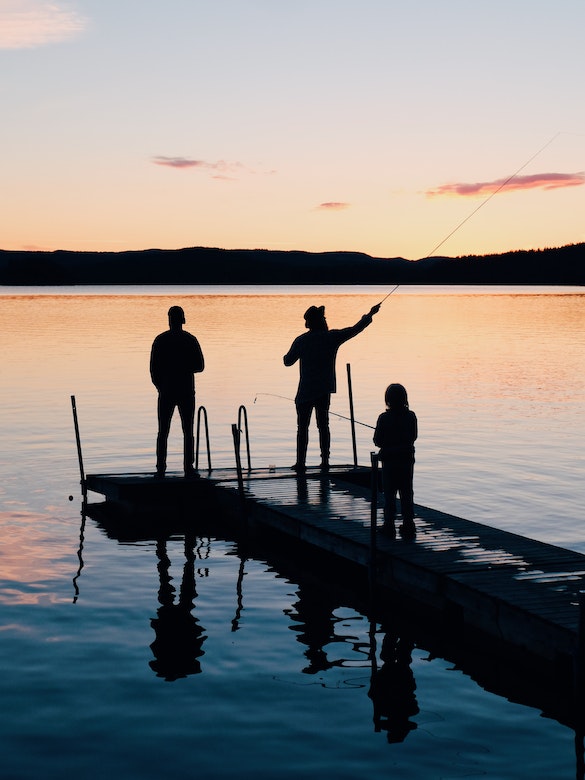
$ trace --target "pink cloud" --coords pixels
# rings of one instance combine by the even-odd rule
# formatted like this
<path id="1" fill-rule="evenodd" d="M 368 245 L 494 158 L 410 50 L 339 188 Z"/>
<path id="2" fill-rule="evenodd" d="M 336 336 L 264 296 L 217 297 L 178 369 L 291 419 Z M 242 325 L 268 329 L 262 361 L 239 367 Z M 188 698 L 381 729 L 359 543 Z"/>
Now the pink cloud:
<path id="1" fill-rule="evenodd" d="M 211 178 L 222 181 L 236 181 L 240 175 L 273 175 L 277 172 L 273 169 L 263 169 L 260 163 L 258 168 L 253 168 L 243 163 L 236 161 L 232 162 L 224 160 L 210 161 L 180 156 L 172 156 L 158 155 L 151 158 L 151 162 L 160 166 L 182 170 L 187 169 L 197 170 L 203 173 L 207 173 Z"/>
<path id="2" fill-rule="evenodd" d="M 180 169 L 197 169 L 209 172 L 216 178 L 225 178 L 232 174 L 243 172 L 248 172 L 247 167 L 241 163 L 237 162 L 229 162 L 222 160 L 211 162 L 195 159 L 178 156 L 171 157 L 161 155 L 152 158 L 153 163 L 157 165 Z"/>
<path id="3" fill-rule="evenodd" d="M 70 40 L 83 32 L 88 24 L 87 20 L 75 11 L 68 8 L 69 3 L 40 0 L 3 0 L 0 9 L 0 49 L 13 49 L 34 48 Z"/>
<path id="4" fill-rule="evenodd" d="M 329 211 L 338 211 L 346 209 L 350 207 L 350 204 L 346 202 L 337 202 L 334 201 L 330 202 L 325 202 L 320 204 L 317 208 L 318 210 Z"/>
<path id="5" fill-rule="evenodd" d="M 425 193 L 428 197 L 446 196 L 459 197 L 474 197 L 491 195 L 500 190 L 510 191 L 515 190 L 541 189 L 548 190 L 577 186 L 585 184 L 585 171 L 571 174 L 553 173 L 536 174 L 524 176 L 516 176 L 509 179 L 502 179 L 489 182 L 465 183 L 454 183 L 442 185 Z"/>

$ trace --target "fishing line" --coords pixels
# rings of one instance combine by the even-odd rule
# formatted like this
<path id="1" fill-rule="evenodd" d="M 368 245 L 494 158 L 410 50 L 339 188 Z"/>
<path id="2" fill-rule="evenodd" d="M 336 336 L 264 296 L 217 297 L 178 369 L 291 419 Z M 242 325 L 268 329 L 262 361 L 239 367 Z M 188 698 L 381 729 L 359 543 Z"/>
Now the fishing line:
<path id="1" fill-rule="evenodd" d="M 378 305 L 379 306 L 381 306 L 387 299 L 389 297 L 397 290 L 400 285 L 396 284 L 392 290 L 386 295 Z"/>
<path id="2" fill-rule="evenodd" d="M 257 399 L 260 395 L 274 397 L 289 401 L 294 402 L 294 399 L 289 397 L 277 394 L 264 392 L 259 392 L 261 393 L 257 393 L 254 399 L 254 404 L 256 404 Z M 329 410 L 329 414 L 348 421 L 351 421 L 351 418 Z M 354 419 L 355 423 L 363 426 L 368 428 L 375 429 L 375 427 L 371 425 L 364 423 Z"/>
<path id="3" fill-rule="evenodd" d="M 561 134 L 561 132 L 557 132 L 512 174 L 505 179 L 499 186 L 450 232 L 425 256 L 425 259 L 432 255 L 485 205 L 515 178 Z M 294 402 L 293 398 L 273 393 L 257 393 L 254 399 L 254 405 L 259 395 L 274 397 L 289 401 Z M 378 304 L 378 308 L 399 288 L 400 284 L 396 284 Z M 330 411 L 329 414 L 351 422 L 352 418 Z M 374 429 L 374 426 L 353 419 L 353 422 L 367 428 Z"/>
<path id="4" fill-rule="evenodd" d="M 425 259 L 431 256 L 470 219 L 497 194 L 525 168 L 531 162 L 547 148 L 562 132 L 557 132 L 515 172 L 511 175 L 464 219 L 438 244 L 425 256 Z"/>
<path id="5" fill-rule="evenodd" d="M 550 145 L 561 133 L 560 131 L 555 134 L 527 160 L 512 174 L 507 178 L 483 201 L 454 228 L 426 255 L 424 259 L 431 257 L 434 253 L 484 206 L 496 195 L 510 183 L 525 168 Z M 382 300 L 379 305 L 380 306 L 391 296 L 400 285 L 398 283 Z"/>

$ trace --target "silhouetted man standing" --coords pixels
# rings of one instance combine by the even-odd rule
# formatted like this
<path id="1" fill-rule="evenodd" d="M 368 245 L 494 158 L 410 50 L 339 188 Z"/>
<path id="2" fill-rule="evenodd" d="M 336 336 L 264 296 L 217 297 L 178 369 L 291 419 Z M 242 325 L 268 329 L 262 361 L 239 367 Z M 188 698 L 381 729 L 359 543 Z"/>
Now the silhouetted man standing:
<path id="1" fill-rule="evenodd" d="M 193 467 L 194 457 L 194 437 L 193 432 L 195 409 L 195 387 L 194 374 L 204 370 L 204 359 L 198 340 L 191 334 L 183 330 L 185 319 L 184 310 L 176 305 L 168 310 L 169 329 L 156 337 L 152 346 L 150 362 L 150 371 L 152 380 L 158 391 L 158 432 L 156 448 L 156 477 L 164 477 L 166 469 L 167 445 L 171 422 L 175 407 L 179 409 L 184 439 L 184 472 L 187 477 L 196 474 Z"/>
<path id="2" fill-rule="evenodd" d="M 329 330 L 325 317 L 325 306 L 311 306 L 305 313 L 305 326 L 309 332 L 298 336 L 283 359 L 286 366 L 290 366 L 300 360 L 300 378 L 295 401 L 297 413 L 297 460 L 293 467 L 298 472 L 304 472 L 308 442 L 308 430 L 313 408 L 315 410 L 321 453 L 321 469 L 328 469 L 330 449 L 329 412 L 331 393 L 336 392 L 335 362 L 338 349 L 345 342 L 362 332 L 372 321 L 373 315 L 379 311 L 380 305 L 376 305 L 354 325 L 345 329 Z"/>

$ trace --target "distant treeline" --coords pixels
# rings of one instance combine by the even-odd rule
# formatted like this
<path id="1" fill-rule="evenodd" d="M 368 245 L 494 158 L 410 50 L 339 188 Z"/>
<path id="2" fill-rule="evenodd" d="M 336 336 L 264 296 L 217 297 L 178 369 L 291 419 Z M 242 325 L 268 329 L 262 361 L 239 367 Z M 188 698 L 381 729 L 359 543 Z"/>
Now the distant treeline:
<path id="1" fill-rule="evenodd" d="M 362 253 L 346 252 L 313 253 L 300 251 L 234 250 L 198 247 L 173 250 L 153 249 L 127 252 L 13 251 L 0 251 L 0 285 L 187 284 L 272 284 L 276 285 L 309 284 L 520 284 L 585 285 L 585 243 L 549 249 L 510 252 L 496 255 L 450 257 L 433 257 L 411 261 L 400 258 L 376 258 Z"/>

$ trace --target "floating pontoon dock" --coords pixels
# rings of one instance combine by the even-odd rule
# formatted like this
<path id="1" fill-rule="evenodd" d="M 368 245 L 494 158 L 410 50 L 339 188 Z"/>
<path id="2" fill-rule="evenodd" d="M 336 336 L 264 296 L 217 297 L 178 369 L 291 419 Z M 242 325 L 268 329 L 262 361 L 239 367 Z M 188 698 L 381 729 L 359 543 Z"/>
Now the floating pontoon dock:
<path id="1" fill-rule="evenodd" d="M 565 666 L 581 655 L 580 603 L 585 574 L 585 555 L 421 506 L 415 506 L 417 533 L 416 540 L 390 539 L 379 533 L 383 518 L 370 486 L 371 470 L 363 467 L 333 467 L 328 473 L 310 469 L 302 477 L 285 468 L 239 470 L 235 469 L 210 470 L 191 480 L 171 475 L 161 481 L 144 474 L 99 474 L 87 476 L 86 489 L 104 495 L 107 503 L 135 508 L 138 512 L 159 507 L 180 509 L 195 528 L 200 507 L 215 507 L 218 520 L 226 516 L 252 532 L 273 533 L 304 543 L 337 561 L 369 571 L 378 586 L 403 594 L 443 612 L 451 620 L 474 627 L 516 649 Z"/>

